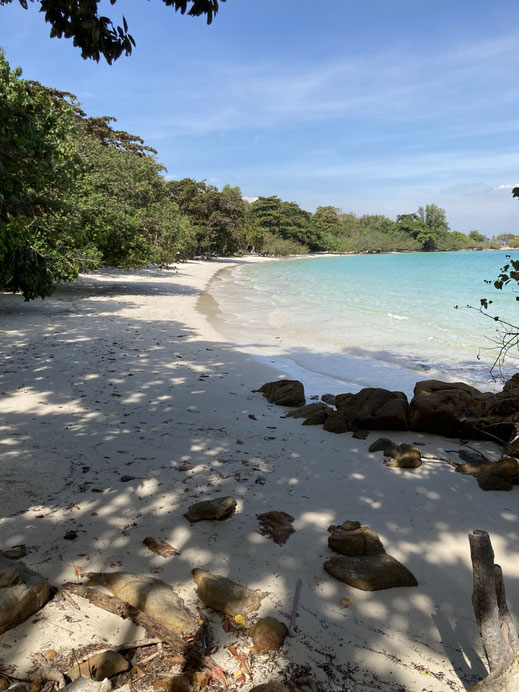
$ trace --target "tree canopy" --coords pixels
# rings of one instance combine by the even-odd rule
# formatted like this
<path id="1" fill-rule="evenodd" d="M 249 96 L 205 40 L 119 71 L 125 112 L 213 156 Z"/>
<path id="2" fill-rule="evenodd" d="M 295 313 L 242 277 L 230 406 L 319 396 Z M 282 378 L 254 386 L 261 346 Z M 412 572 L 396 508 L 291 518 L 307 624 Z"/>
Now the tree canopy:
<path id="1" fill-rule="evenodd" d="M 44 14 L 45 21 L 51 25 L 50 37 L 72 38 L 74 45 L 81 49 L 81 54 L 84 59 L 90 58 L 98 61 L 102 55 L 110 65 L 123 54 L 130 55 L 136 42 L 130 33 L 125 17 L 121 19 L 122 25 L 116 25 L 109 17 L 99 16 L 98 11 L 101 0 L 37 0 L 18 0 L 23 9 L 28 9 L 28 2 L 35 2 L 40 5 L 40 12 Z M 196 17 L 204 15 L 209 25 L 219 10 L 219 3 L 227 0 L 161 0 L 168 6 L 181 13 Z M 10 4 L 15 0 L 0 0 L 0 5 Z M 117 0 L 110 0 L 111 6 L 115 5 Z"/>

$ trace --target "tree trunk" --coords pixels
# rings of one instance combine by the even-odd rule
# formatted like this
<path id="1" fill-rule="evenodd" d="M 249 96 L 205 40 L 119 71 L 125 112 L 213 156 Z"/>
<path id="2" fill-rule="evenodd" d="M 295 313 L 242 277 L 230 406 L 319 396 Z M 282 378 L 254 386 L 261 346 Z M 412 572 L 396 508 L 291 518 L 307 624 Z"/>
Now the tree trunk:
<path id="1" fill-rule="evenodd" d="M 508 647 L 501 631 L 494 567 L 494 554 L 489 535 L 486 531 L 474 530 L 469 536 L 473 574 L 474 587 L 472 601 L 478 627 L 489 666 L 491 672 L 504 663 L 511 656 Z"/>
<path id="2" fill-rule="evenodd" d="M 519 682 L 519 637 L 507 606 L 502 571 L 499 565 L 494 565 L 494 554 L 489 535 L 486 531 L 474 530 L 469 536 L 473 574 L 474 587 L 472 601 L 475 615 L 491 675 L 471 689 L 483 692 L 486 691 L 517 692 Z"/>

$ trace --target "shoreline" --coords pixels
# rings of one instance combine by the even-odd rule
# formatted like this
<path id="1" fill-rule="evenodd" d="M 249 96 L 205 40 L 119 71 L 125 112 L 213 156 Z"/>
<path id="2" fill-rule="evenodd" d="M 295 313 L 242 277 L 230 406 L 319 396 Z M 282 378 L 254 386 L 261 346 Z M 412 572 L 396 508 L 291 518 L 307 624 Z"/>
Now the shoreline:
<path id="1" fill-rule="evenodd" d="M 453 382 L 462 381 L 483 391 L 495 392 L 500 390 L 503 383 L 499 378 L 493 379 L 490 374 L 492 359 L 485 362 L 476 354 L 483 349 L 474 344 L 472 361 L 468 351 L 462 356 L 447 351 L 443 360 L 425 346 L 421 352 L 415 336 L 414 351 L 410 352 L 391 348 L 391 343 L 384 342 L 384 330 L 378 351 L 371 347 L 363 348 L 362 335 L 342 347 L 340 340 L 312 332 L 312 322 L 296 311 L 301 318 L 301 328 L 296 328 L 285 307 L 281 315 L 288 319 L 285 325 L 268 290 L 263 293 L 265 278 L 256 274 L 259 284 L 258 292 L 264 303 L 256 304 L 252 288 L 257 282 L 249 274 L 240 272 L 233 276 L 238 264 L 216 272 L 201 295 L 196 307 L 206 316 L 214 330 L 260 362 L 283 372 L 289 378 L 301 380 L 311 394 L 356 392 L 365 387 L 380 387 L 404 392 L 410 401 L 413 396 L 415 384 L 419 381 L 436 379 Z M 355 256 L 345 255 L 317 254 L 309 257 L 299 255 L 275 260 L 291 263 L 297 260 Z M 245 291 L 238 301 L 233 293 L 234 282 Z M 304 285 L 305 271 L 301 275 L 294 271 L 293 277 Z M 364 317 L 353 309 L 352 324 Z M 241 307 L 245 314 L 243 326 L 239 318 Z M 315 310 L 315 305 L 311 301 L 306 304 L 310 311 Z M 247 309 L 251 309 L 252 319 L 248 319 Z M 347 331 L 349 326 L 339 322 Z M 295 292 L 289 296 L 295 300 Z M 404 253 L 385 253 L 389 255 Z"/>
<path id="2" fill-rule="evenodd" d="M 198 299 L 218 269 L 248 260 L 179 263 L 177 270 L 101 271 L 62 288 L 47 300 L 25 304 L 20 296 L 0 295 L 2 369 L 1 376 L 0 420 L 4 433 L 2 448 L 3 511 L 0 520 L 1 550 L 25 543 L 29 551 L 23 562 L 57 586 L 78 579 L 77 573 L 121 570 L 154 576 L 174 585 L 189 607 L 198 605 L 190 570 L 200 567 L 269 593 L 258 614 L 288 621 L 297 578 L 304 579 L 296 631 L 280 654 L 256 656 L 252 679 L 242 689 L 285 675 L 284 671 L 308 665 L 313 681 L 324 690 L 460 690 L 484 677 L 483 654 L 471 605 L 471 570 L 467 533 L 477 527 L 488 530 L 504 574 L 511 609 L 519 603 L 519 585 L 515 565 L 519 542 L 512 496 L 503 492 L 483 493 L 471 478 L 457 474 L 447 465 L 428 461 L 416 471 L 389 469 L 367 447 L 381 435 L 374 432 L 364 441 L 301 425 L 299 420 L 279 420 L 285 411 L 250 391 L 281 375 L 220 336 L 196 308 Z M 31 669 L 31 655 L 53 648 L 66 654 L 96 640 L 116 645 L 145 636 L 139 628 L 82 602 L 79 610 L 54 598 L 34 617 L 0 636 L 0 662 L 20 679 Z M 388 553 L 406 565 L 418 579 L 419 587 L 362 593 L 330 578 L 321 564 L 333 555 L 327 545 L 327 527 L 349 519 L 363 522 L 379 534 Z M 182 515 L 193 502 L 231 494 L 238 500 L 236 515 L 223 522 L 203 522 L 191 527 Z M 257 513 L 279 509 L 293 515 L 295 532 L 282 547 L 258 533 Z M 213 657 L 231 679 L 236 664 L 226 647 L 238 638 L 221 629 L 221 616 L 204 607 L 220 650 Z M 395 442 L 420 441 L 427 453 L 448 457 L 458 441 L 414 433 L 393 433 Z M 181 553 L 167 560 L 152 553 L 141 543 L 148 536 L 171 543 Z M 491 444 L 474 443 L 495 459 L 499 451 Z M 248 651 L 250 640 L 238 637 L 240 650 Z M 63 539 L 69 530 L 78 532 L 75 540 Z"/>

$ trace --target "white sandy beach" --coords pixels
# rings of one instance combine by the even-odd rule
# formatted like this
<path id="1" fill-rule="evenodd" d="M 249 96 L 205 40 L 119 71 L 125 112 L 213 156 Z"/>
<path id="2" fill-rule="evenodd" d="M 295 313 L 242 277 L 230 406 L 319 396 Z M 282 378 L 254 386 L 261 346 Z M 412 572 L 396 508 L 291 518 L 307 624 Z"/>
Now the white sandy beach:
<path id="1" fill-rule="evenodd" d="M 366 690 L 421 691 L 462 690 L 486 676 L 484 657 L 471 604 L 472 574 L 467 533 L 475 528 L 489 530 L 498 562 L 503 568 L 510 609 L 519 614 L 519 542 L 517 492 L 482 492 L 473 478 L 456 473 L 446 463 L 427 461 L 415 471 L 385 468 L 381 453 L 368 454 L 368 446 L 381 435 L 373 431 L 365 441 L 324 432 L 319 426 L 302 427 L 300 420 L 279 418 L 286 412 L 251 390 L 281 376 L 217 334 L 196 305 L 200 295 L 215 272 L 234 261 L 182 263 L 175 271 L 148 269 L 132 273 L 101 271 L 59 289 L 53 297 L 24 304 L 22 296 L 0 295 L 0 368 L 1 484 L 0 551 L 24 543 L 30 551 L 24 562 L 56 586 L 77 579 L 76 573 L 122 570 L 155 576 L 175 586 L 190 607 L 198 603 L 190 571 L 197 566 L 269 593 L 259 612 L 288 622 L 297 578 L 303 583 L 295 636 L 287 638 L 283 654 L 259 656 L 243 692 L 268 679 L 282 679 L 286 671 L 305 667 L 320 691 Z M 137 627 L 77 599 L 79 610 L 64 600 L 51 600 L 37 615 L 0 637 L 0 663 L 14 678 L 27 678 L 36 653 L 55 648 L 62 657 L 97 641 L 118 644 L 145 636 Z M 327 527 L 349 519 L 361 521 L 379 534 L 388 553 L 405 564 L 418 579 L 418 587 L 372 592 L 358 591 L 330 578 L 321 565 L 333 554 L 327 545 Z M 192 526 L 181 516 L 193 502 L 229 494 L 238 500 L 237 512 L 225 522 L 201 522 Z M 282 547 L 258 533 L 257 513 L 281 509 L 295 517 L 295 532 Z M 213 657 L 231 679 L 237 663 L 225 646 L 249 647 L 251 642 L 223 631 L 221 615 L 204 607 L 220 649 Z M 460 442 L 416 433 L 390 433 L 395 442 L 425 442 L 424 453 L 449 457 Z M 170 542 L 181 554 L 167 559 L 153 554 L 141 543 L 146 536 Z M 497 459 L 500 452 L 490 444 L 472 444 Z M 63 539 L 69 529 L 78 532 L 76 541 Z M 135 477 L 122 483 L 121 475 Z"/>

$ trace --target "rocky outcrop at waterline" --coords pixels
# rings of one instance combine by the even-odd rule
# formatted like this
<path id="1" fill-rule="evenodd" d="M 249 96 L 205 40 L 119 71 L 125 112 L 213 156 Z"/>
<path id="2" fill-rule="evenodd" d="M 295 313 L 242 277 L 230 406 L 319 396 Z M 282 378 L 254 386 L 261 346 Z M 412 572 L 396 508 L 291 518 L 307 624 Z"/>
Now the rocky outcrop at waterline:
<path id="1" fill-rule="evenodd" d="M 378 388 L 365 388 L 356 394 L 346 393 L 326 398 L 331 405 L 322 402 L 305 405 L 303 384 L 293 380 L 283 380 L 267 383 L 255 391 L 263 393 L 270 402 L 285 406 L 298 406 L 297 410 L 289 412 L 286 417 L 304 417 L 304 424 L 315 424 L 322 419 L 324 429 L 333 433 L 356 432 L 363 430 L 385 430 L 425 432 L 450 437 L 466 437 L 472 439 L 497 439 L 504 443 L 511 443 L 517 435 L 519 420 L 519 373 L 510 378 L 500 393 L 482 392 L 466 383 L 432 380 L 420 381 L 415 385 L 413 397 L 409 403 L 405 393 Z"/>
<path id="2" fill-rule="evenodd" d="M 483 490 L 509 490 L 519 482 L 518 466 L 519 442 L 519 372 L 504 384 L 503 391 L 496 393 L 484 392 L 464 383 L 433 380 L 420 381 L 415 385 L 413 398 L 409 401 L 404 393 L 380 388 L 365 388 L 355 394 L 323 395 L 321 401 L 305 405 L 303 384 L 293 380 L 281 380 L 264 384 L 258 391 L 265 394 L 270 402 L 282 405 L 298 406 L 296 410 L 288 412 L 284 417 L 303 418 L 303 425 L 323 425 L 324 430 L 338 434 L 350 432 L 359 439 L 365 439 L 371 430 L 409 431 L 435 434 L 447 437 L 489 440 L 502 444 L 508 455 L 497 462 L 487 461 L 486 465 L 471 469 L 446 459 L 462 473 L 474 476 Z M 405 442 L 398 445 L 385 437 L 370 446 L 369 452 L 382 451 L 386 457 L 385 466 L 397 468 L 419 468 L 422 463 L 422 454 L 416 445 Z"/>

